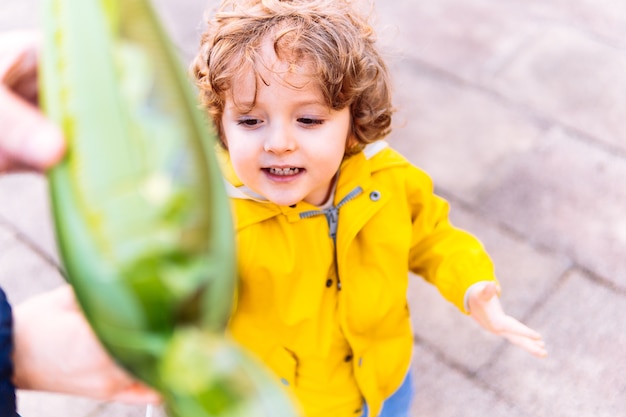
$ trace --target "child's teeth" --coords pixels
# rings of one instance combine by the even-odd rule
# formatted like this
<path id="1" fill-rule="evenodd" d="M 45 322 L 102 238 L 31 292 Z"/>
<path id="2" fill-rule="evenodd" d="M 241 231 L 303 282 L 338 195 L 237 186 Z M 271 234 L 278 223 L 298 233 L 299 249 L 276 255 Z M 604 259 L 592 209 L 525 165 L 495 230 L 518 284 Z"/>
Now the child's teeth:
<path id="1" fill-rule="evenodd" d="M 284 176 L 297 174 L 299 172 L 299 168 L 283 168 L 285 169 L 277 168 L 270 168 L 270 173 L 274 175 Z"/>

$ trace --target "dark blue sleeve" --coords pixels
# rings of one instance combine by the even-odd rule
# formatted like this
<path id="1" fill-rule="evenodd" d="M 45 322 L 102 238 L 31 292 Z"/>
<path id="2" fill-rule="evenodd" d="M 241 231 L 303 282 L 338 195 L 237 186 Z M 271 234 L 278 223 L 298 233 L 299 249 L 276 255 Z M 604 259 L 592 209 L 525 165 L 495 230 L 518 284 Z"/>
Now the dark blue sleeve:
<path id="1" fill-rule="evenodd" d="M 5 294 L 0 287 L 0 417 L 12 417 L 17 416 L 16 409 L 15 388 L 12 382 L 13 369 L 12 356 L 13 341 L 12 336 L 12 311 Z"/>

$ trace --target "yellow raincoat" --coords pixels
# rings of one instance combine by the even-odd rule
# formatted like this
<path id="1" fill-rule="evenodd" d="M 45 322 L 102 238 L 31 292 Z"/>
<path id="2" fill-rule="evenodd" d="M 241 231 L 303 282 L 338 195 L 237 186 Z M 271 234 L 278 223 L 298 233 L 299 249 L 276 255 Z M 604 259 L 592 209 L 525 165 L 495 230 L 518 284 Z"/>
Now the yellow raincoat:
<path id="1" fill-rule="evenodd" d="M 364 151 L 348 158 L 341 165 L 334 200 L 334 213 L 323 213 L 316 207 L 304 202 L 291 207 L 278 206 L 247 190 L 235 176 L 225 151 L 221 151 L 220 156 L 234 211 L 238 241 L 240 284 L 236 308 L 231 318 L 230 329 L 235 338 L 258 355 L 301 400 L 308 415 L 343 415 L 332 402 L 333 393 L 351 395 L 367 402 L 371 417 L 379 414 L 382 404 L 403 382 L 411 363 L 413 338 L 406 296 L 409 270 L 435 285 L 443 296 L 463 311 L 465 291 L 475 282 L 495 280 L 492 263 L 479 241 L 468 233 L 455 228 L 448 221 L 448 203 L 434 195 L 431 178 L 381 141 L 366 147 Z M 330 392 L 316 396 L 317 388 L 299 388 L 311 374 L 336 385 Z M 359 410 L 353 407 L 345 415 L 360 416 Z M 335 239 L 328 233 L 336 227 Z M 358 389 L 349 386 L 350 377 Z M 320 360 L 306 362 L 311 356 Z"/>

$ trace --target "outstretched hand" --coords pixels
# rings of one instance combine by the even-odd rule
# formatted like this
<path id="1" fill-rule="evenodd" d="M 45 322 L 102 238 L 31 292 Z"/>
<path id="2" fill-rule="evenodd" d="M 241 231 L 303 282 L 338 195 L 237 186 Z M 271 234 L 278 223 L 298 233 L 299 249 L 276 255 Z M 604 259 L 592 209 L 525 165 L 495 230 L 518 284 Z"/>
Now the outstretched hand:
<path id="1" fill-rule="evenodd" d="M 499 299 L 499 288 L 495 283 L 490 282 L 472 288 L 468 300 L 468 305 L 471 317 L 475 320 L 485 329 L 499 336 L 503 337 L 513 344 L 522 348 L 537 357 L 543 357 L 547 356 L 547 350 L 540 334 L 504 312 Z"/>
<path id="2" fill-rule="evenodd" d="M 57 289 L 31 298 L 14 308 L 14 382 L 18 388 L 62 393 L 87 397 L 102 400 L 142 404 L 160 402 L 159 397 L 157 393 L 132 378 L 123 370 L 115 364 L 99 343 L 78 307 L 73 291 L 68 284 Z"/>

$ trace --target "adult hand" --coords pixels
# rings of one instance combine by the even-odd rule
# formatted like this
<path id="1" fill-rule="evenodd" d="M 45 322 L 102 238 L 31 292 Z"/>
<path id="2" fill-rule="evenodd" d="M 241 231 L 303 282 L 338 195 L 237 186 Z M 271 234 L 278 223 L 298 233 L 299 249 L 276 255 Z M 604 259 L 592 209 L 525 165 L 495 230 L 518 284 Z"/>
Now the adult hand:
<path id="1" fill-rule="evenodd" d="M 30 170 L 42 171 L 55 164 L 62 156 L 65 150 L 65 143 L 60 130 L 43 116 L 37 107 L 38 92 L 37 77 L 37 61 L 39 36 L 32 32 L 7 32 L 0 35 L 0 127 L 0 173 L 9 171 Z"/>
<path id="2" fill-rule="evenodd" d="M 102 400 L 132 403 L 154 403 L 159 401 L 159 396 L 153 391 L 132 379 L 129 375 L 115 364 L 101 346 L 77 305 L 73 291 L 68 284 L 57 289 L 31 298 L 14 308 L 14 382 L 17 388 L 62 393 L 81 396 Z"/>
<path id="3" fill-rule="evenodd" d="M 547 350 L 540 334 L 504 312 L 498 296 L 499 290 L 495 283 L 491 282 L 478 285 L 471 290 L 468 300 L 468 304 L 470 311 L 470 315 L 485 329 L 495 334 L 505 338 L 512 343 L 524 349 L 530 353 L 538 357 L 543 357 L 547 356 Z"/>

